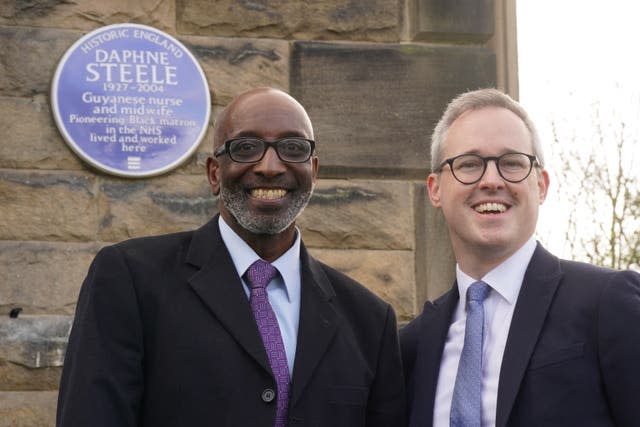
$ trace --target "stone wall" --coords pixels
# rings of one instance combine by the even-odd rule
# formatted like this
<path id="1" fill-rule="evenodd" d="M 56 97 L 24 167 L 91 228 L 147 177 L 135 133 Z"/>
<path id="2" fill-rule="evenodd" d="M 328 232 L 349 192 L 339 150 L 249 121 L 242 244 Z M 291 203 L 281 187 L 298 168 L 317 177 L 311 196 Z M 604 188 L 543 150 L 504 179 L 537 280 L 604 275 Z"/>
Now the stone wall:
<path id="1" fill-rule="evenodd" d="M 313 254 L 359 280 L 394 305 L 400 321 L 410 320 L 421 308 L 423 299 L 435 297 L 451 285 L 454 262 L 441 216 L 428 205 L 424 183 L 428 161 L 428 137 L 447 101 L 463 90 L 498 85 L 516 95 L 513 0 L 331 0 L 311 2 L 292 0 L 159 0 L 47 1 L 7 0 L 0 3 L 0 129 L 4 132 L 0 149 L 0 426 L 54 426 L 56 394 L 66 342 L 78 291 L 92 257 L 101 246 L 132 237 L 196 228 L 217 212 L 217 202 L 207 187 L 204 165 L 211 148 L 211 132 L 185 166 L 159 177 L 134 180 L 112 177 L 86 166 L 66 145 L 55 126 L 50 107 L 50 84 L 56 65 L 67 48 L 88 31 L 111 23 L 134 22 L 157 27 L 182 41 L 201 63 L 210 84 L 213 116 L 237 94 L 255 86 L 272 86 L 291 92 L 308 110 L 316 131 L 321 178 L 311 202 L 298 224 Z M 19 318 L 9 318 L 10 311 L 20 306 Z"/>

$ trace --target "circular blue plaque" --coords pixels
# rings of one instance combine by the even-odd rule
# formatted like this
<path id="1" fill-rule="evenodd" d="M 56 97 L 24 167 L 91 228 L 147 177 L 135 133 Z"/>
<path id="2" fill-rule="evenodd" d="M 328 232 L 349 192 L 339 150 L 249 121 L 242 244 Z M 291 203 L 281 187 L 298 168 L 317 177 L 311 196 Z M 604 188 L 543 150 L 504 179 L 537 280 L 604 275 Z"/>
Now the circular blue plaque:
<path id="1" fill-rule="evenodd" d="M 59 63 L 52 82 L 52 108 L 57 126 L 71 149 L 87 162 L 99 170 L 115 175 L 129 177 L 143 177 L 161 174 L 178 166 L 195 151 L 207 130 L 210 114 L 210 95 L 205 75 L 195 58 L 178 40 L 154 28 L 136 24 L 117 24 L 100 28 L 87 34 L 70 47 Z"/>

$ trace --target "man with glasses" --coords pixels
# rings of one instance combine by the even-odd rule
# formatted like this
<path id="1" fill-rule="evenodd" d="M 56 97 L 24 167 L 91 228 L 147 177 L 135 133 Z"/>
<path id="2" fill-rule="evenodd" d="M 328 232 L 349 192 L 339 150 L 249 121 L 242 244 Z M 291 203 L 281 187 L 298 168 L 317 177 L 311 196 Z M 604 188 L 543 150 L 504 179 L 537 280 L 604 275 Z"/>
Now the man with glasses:
<path id="1" fill-rule="evenodd" d="M 392 307 L 359 284 L 311 257 L 305 248 L 295 222 L 311 197 L 318 170 L 312 125 L 302 105 L 279 89 L 259 88 L 240 95 L 221 112 L 214 127 L 214 156 L 207 160 L 207 176 L 213 193 L 219 196 L 219 214 L 197 231 L 132 240 L 104 248 L 96 257 L 83 285 L 67 352 L 60 390 L 57 425 L 61 427 L 158 427 L 197 426 L 278 427 L 291 426 L 402 427 L 406 409 L 396 321 Z"/>
<path id="2" fill-rule="evenodd" d="M 539 206 L 545 200 L 549 182 L 539 138 L 533 124 L 524 109 L 508 96 L 494 89 L 483 89 L 462 94 L 450 103 L 433 132 L 431 150 L 431 174 L 426 178 L 430 202 L 444 214 L 456 260 L 456 281 L 451 290 L 433 302 L 425 303 L 422 314 L 400 331 L 411 427 L 441 426 L 494 427 L 638 426 L 640 418 L 640 291 L 640 275 L 630 271 L 614 271 L 586 264 L 560 260 L 545 250 L 534 238 Z"/>

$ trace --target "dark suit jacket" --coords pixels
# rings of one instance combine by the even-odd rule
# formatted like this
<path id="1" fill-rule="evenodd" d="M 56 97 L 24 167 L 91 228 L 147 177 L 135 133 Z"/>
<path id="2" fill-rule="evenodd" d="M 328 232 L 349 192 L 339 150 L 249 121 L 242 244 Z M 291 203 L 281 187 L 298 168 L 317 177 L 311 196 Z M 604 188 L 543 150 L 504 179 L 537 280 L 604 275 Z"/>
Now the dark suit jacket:
<path id="1" fill-rule="evenodd" d="M 640 275 L 629 271 L 617 271 L 599 268 L 586 264 L 559 260 L 538 245 L 526 272 L 509 331 L 499 379 L 496 426 L 501 427 L 636 426 L 640 426 Z M 425 303 L 423 313 L 400 331 L 411 426 L 432 426 L 433 408 L 441 358 L 452 315 L 458 300 L 457 284 L 454 288 L 434 302 Z"/>
<path id="2" fill-rule="evenodd" d="M 267 389 L 276 390 L 276 384 L 241 281 L 220 235 L 216 217 L 197 231 L 132 240 L 102 249 L 93 261 L 81 290 L 74 323 L 70 336 L 60 388 L 57 421 L 58 427 L 180 427 L 214 426 L 273 427 L 277 400 L 269 401 Z M 403 418 L 406 405 L 395 316 L 391 307 L 361 285 L 312 258 L 302 246 L 301 252 L 302 276 L 301 308 L 296 358 L 293 372 L 289 416 L 290 426 L 380 426 L 395 427 Z"/>

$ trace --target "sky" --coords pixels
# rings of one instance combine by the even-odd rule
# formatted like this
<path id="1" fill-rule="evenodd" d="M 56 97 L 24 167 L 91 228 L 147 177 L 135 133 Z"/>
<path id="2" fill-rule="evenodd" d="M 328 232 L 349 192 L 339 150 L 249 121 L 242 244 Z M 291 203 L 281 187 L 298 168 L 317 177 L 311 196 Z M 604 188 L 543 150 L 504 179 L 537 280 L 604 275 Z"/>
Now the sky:
<path id="1" fill-rule="evenodd" d="M 537 237 L 558 256 L 570 257 L 564 236 L 568 213 L 571 209 L 562 190 L 567 183 L 560 182 L 556 172 L 561 167 L 553 153 L 558 149 L 557 140 L 564 144 L 574 144 L 576 150 L 583 151 L 599 142 L 594 136 L 594 111 L 599 111 L 605 122 L 624 121 L 627 125 L 625 138 L 636 141 L 624 157 L 628 168 L 635 162 L 635 169 L 640 177 L 640 55 L 637 50 L 640 39 L 640 3 L 636 0 L 610 0 L 606 2 L 590 0 L 517 0 L 518 54 L 520 101 L 531 115 L 538 128 L 542 141 L 551 178 L 551 185 L 548 197 L 541 209 Z M 600 147 L 604 160 L 611 151 L 606 147 Z M 556 138 L 552 131 L 551 122 L 556 124 Z M 598 212 L 585 212 L 584 215 L 594 215 Z"/>

